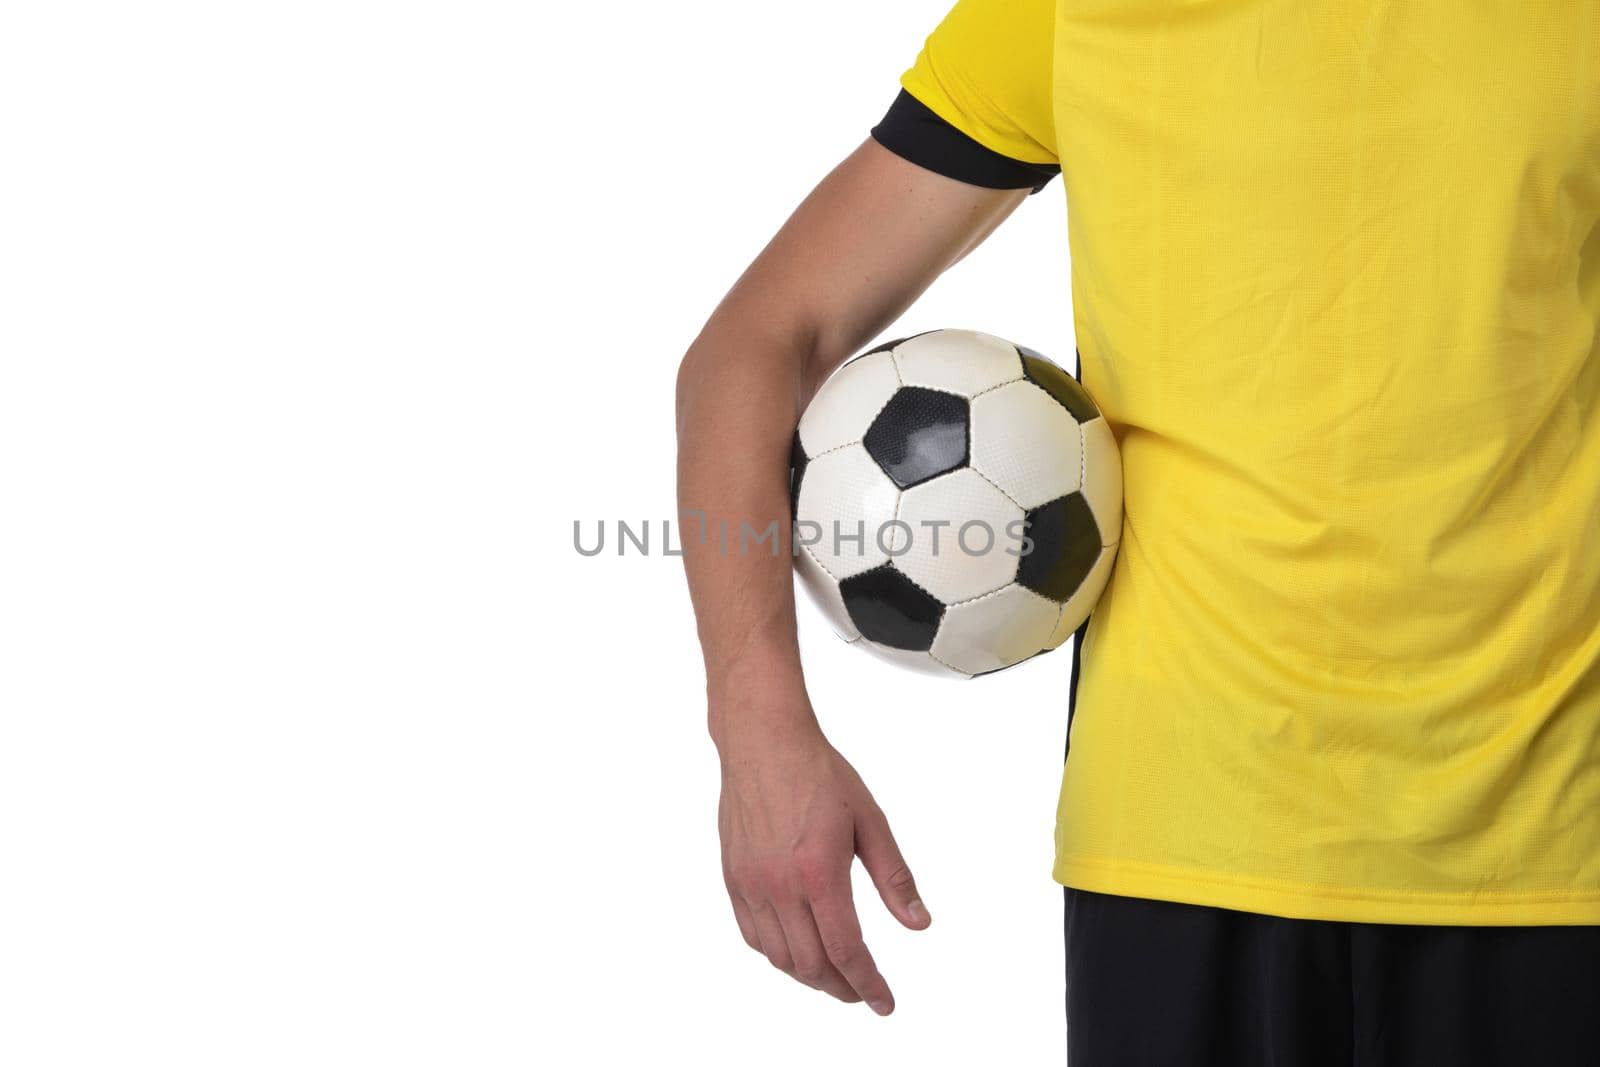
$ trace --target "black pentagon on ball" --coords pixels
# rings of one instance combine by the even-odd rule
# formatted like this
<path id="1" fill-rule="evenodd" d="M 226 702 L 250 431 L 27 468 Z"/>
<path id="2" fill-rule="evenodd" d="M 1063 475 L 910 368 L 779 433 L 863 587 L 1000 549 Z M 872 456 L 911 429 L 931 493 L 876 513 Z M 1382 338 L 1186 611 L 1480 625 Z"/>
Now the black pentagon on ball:
<path id="1" fill-rule="evenodd" d="M 1021 557 L 1017 577 L 1018 583 L 1056 602 L 1065 602 L 1076 592 L 1095 564 L 1102 550 L 1102 537 L 1089 504 L 1080 492 L 1074 492 L 1029 511 L 1026 516 L 1027 526 L 1026 533 L 1032 542 L 1031 550 Z"/>
<path id="2" fill-rule="evenodd" d="M 940 391 L 917 387 L 906 387 L 897 390 L 868 428 L 863 441 L 865 448 L 879 466 L 900 488 L 905 489 L 968 464 L 970 407 L 965 398 Z"/>
<path id="3" fill-rule="evenodd" d="M 925 651 L 931 648 L 945 610 L 943 604 L 888 563 L 839 582 L 839 589 L 852 622 L 863 636 L 879 644 L 898 649 Z"/>
<path id="4" fill-rule="evenodd" d="M 1025 377 L 1041 388 L 1059 403 L 1080 423 L 1091 421 L 1100 415 L 1098 409 L 1080 382 L 1059 366 L 1033 350 L 1018 346 L 1021 354 Z"/>
<path id="5" fill-rule="evenodd" d="M 793 437 L 789 465 L 791 516 L 798 515 L 798 500 L 803 476 L 809 461 L 797 432 Z"/>

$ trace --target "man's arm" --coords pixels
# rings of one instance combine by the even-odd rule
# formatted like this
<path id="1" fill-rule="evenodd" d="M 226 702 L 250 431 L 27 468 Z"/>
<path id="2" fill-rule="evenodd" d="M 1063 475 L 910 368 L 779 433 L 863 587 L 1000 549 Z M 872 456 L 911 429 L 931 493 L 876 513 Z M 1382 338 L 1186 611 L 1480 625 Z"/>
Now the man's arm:
<path id="1" fill-rule="evenodd" d="M 801 411 L 823 378 L 897 318 L 936 277 L 984 239 L 1027 196 L 1027 190 L 982 188 L 917 167 L 869 138 L 809 194 L 721 301 L 680 363 L 677 386 L 679 506 L 703 512 L 707 537 L 694 537 L 692 520 L 684 528 L 684 559 L 705 662 L 709 729 L 723 765 L 719 820 L 725 880 L 739 927 L 747 943 L 792 977 L 847 1001 L 866 1000 L 879 1015 L 893 1010 L 893 996 L 863 943 L 851 893 L 850 866 L 858 853 L 890 912 L 913 930 L 930 922 L 884 816 L 853 769 L 822 735 L 805 690 L 795 633 L 787 469 L 792 436 Z M 766 543 L 739 550 L 741 522 L 760 532 L 776 519 L 780 533 L 776 557 Z M 719 550 L 720 523 L 726 523 L 728 548 Z"/>

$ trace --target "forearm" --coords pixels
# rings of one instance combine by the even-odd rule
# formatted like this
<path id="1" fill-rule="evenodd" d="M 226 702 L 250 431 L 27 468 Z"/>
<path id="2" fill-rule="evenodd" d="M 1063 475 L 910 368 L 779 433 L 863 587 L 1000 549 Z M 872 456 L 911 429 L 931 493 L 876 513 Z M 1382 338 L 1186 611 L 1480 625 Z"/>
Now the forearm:
<path id="1" fill-rule="evenodd" d="M 792 433 L 809 385 L 803 380 L 813 360 L 813 340 L 801 325 L 763 325 L 730 298 L 693 343 L 681 365 L 678 382 L 678 500 L 683 522 L 684 561 L 705 664 L 710 732 L 720 749 L 728 745 L 730 728 L 752 726 L 763 732 L 808 725 L 811 714 L 805 694 L 797 644 L 790 549 L 791 524 L 787 471 Z"/>

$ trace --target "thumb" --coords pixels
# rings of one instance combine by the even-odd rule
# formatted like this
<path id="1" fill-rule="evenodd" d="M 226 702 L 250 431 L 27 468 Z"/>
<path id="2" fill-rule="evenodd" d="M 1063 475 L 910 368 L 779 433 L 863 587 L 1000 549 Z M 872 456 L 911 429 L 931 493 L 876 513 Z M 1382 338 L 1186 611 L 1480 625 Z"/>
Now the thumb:
<path id="1" fill-rule="evenodd" d="M 912 875 L 895 841 L 886 819 L 880 810 L 875 810 L 858 814 L 855 827 L 856 850 L 888 910 L 906 927 L 916 930 L 925 929 L 932 921 L 921 900 Z"/>

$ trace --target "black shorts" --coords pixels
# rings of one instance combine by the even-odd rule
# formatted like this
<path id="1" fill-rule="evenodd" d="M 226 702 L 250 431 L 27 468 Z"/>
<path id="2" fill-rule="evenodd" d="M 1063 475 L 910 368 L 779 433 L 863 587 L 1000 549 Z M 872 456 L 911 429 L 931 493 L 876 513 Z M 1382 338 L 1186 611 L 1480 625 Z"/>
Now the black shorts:
<path id="1" fill-rule="evenodd" d="M 1192 905 L 1105 895 L 1067 888 L 1065 894 L 1067 1044 L 1070 1067 L 1578 1067 L 1600 1066 L 1600 928 L 1596 926 L 1491 927 L 1417 926 L 1296 920 Z"/>

